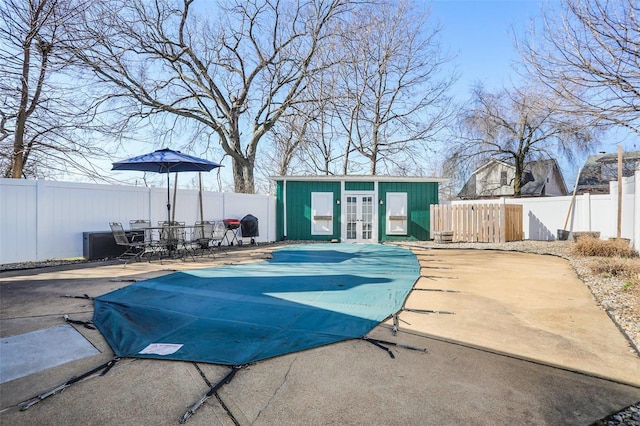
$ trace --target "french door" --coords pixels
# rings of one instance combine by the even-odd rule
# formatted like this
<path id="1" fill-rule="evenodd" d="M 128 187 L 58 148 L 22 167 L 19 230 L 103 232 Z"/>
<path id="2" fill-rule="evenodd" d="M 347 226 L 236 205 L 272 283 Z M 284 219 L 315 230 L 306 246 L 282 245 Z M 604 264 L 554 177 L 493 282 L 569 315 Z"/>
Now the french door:
<path id="1" fill-rule="evenodd" d="M 345 199 L 345 221 L 344 238 L 346 242 L 374 242 L 375 234 L 374 230 L 375 218 L 375 214 L 374 193 L 369 194 L 346 194 Z"/>

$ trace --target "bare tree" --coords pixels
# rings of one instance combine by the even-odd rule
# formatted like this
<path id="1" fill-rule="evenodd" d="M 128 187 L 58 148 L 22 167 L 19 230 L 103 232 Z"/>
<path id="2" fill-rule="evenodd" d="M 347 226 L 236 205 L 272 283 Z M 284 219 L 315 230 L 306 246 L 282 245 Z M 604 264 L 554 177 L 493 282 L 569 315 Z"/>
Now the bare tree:
<path id="1" fill-rule="evenodd" d="M 0 172 L 4 177 L 19 178 L 26 176 L 46 176 L 72 169 L 83 173 L 94 174 L 89 159 L 102 157 L 107 153 L 102 147 L 92 141 L 89 131 L 100 127 L 101 123 L 96 116 L 96 106 L 77 79 L 68 76 L 72 64 L 62 42 L 67 36 L 65 29 L 77 16 L 77 11 L 83 7 L 82 1 L 37 0 L 6 0 L 0 4 L 0 91 L 2 95 L 0 107 Z"/>
<path id="2" fill-rule="evenodd" d="M 114 0 L 95 3 L 81 37 L 90 41 L 77 55 L 91 67 L 100 81 L 112 87 L 111 101 L 129 102 L 132 116 L 143 117 L 157 115 L 177 118 L 217 135 L 223 151 L 232 158 L 235 191 L 251 193 L 255 191 L 254 170 L 259 142 L 297 100 L 309 76 L 325 66 L 315 54 L 329 36 L 326 25 L 347 8 L 348 0 L 308 0 L 296 2 L 282 2 L 266 0 L 228 0 L 216 6 L 191 0 L 160 0 L 153 2 L 138 0 Z M 206 14 L 213 11 L 220 19 L 215 22 L 207 20 Z"/>
<path id="3" fill-rule="evenodd" d="M 269 159 L 281 173 L 315 174 L 328 175 L 340 173 L 340 161 L 344 165 L 348 164 L 348 154 L 354 151 L 353 147 L 345 153 L 342 146 L 346 143 L 349 148 L 348 136 L 338 123 L 341 119 L 340 105 L 344 93 L 339 86 L 336 65 L 342 62 L 344 54 L 340 38 L 336 37 L 332 41 L 321 46 L 318 54 L 328 66 L 308 79 L 305 89 L 300 95 L 298 103 L 287 112 L 273 130 L 273 151 L 277 154 Z M 333 23 L 331 31 L 335 34 L 340 34 L 339 23 Z"/>
<path id="4" fill-rule="evenodd" d="M 489 159 L 496 159 L 515 165 L 514 196 L 520 197 L 525 162 L 543 158 L 554 157 L 556 153 L 570 158 L 577 152 L 586 151 L 597 143 L 596 136 L 600 130 L 593 120 L 581 119 L 565 114 L 564 105 L 554 98 L 535 87 L 525 87 L 518 89 L 504 89 L 495 93 L 490 93 L 477 86 L 473 91 L 470 106 L 462 111 L 459 118 L 460 132 L 450 152 L 451 160 L 462 166 L 478 165 Z"/>
<path id="5" fill-rule="evenodd" d="M 382 171 L 403 170 L 411 160 L 419 161 L 428 141 L 445 125 L 450 115 L 447 91 L 455 80 L 455 75 L 444 76 L 440 73 L 444 64 L 451 59 L 444 51 L 438 38 L 440 31 L 439 27 L 428 28 L 426 19 L 428 15 L 419 13 L 419 8 L 410 1 L 381 1 L 359 9 L 358 18 L 348 23 L 342 31 L 344 60 L 340 69 L 342 96 L 337 107 L 337 113 L 346 138 L 344 149 L 344 173 L 349 169 L 349 154 L 354 149 L 369 162 L 369 173 L 374 175 Z"/>
<path id="6" fill-rule="evenodd" d="M 292 173 L 296 168 L 296 164 L 300 162 L 299 153 L 308 136 L 307 129 L 310 121 L 302 114 L 284 116 L 274 127 L 270 133 L 271 144 L 268 151 L 264 155 L 266 162 L 264 169 L 271 169 L 276 176 L 284 176 Z"/>
<path id="7" fill-rule="evenodd" d="M 640 122 L 638 114 L 640 107 L 640 4 L 635 0 L 600 1 L 596 0 L 562 0 L 560 13 L 554 8 L 546 9 L 542 36 L 538 38 L 534 32 L 531 39 L 520 45 L 521 55 L 531 74 L 536 75 L 559 95 L 571 103 L 573 112 L 577 114 L 589 114 L 629 129 L 640 135 Z"/>

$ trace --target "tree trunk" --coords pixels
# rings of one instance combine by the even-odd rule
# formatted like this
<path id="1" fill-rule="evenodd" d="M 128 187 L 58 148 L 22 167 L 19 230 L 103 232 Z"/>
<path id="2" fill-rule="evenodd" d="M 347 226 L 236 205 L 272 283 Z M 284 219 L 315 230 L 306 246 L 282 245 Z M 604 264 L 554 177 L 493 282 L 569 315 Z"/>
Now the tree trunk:
<path id="1" fill-rule="evenodd" d="M 347 140 L 347 144 L 346 144 L 344 152 L 343 173 L 346 176 L 348 174 L 349 164 L 349 157 L 351 146 L 351 140 L 350 136 Z M 327 166 L 327 171 L 328 169 L 328 164 Z"/>
<path id="2" fill-rule="evenodd" d="M 376 175 L 377 171 L 377 151 L 374 150 L 370 158 L 371 163 L 370 164 L 370 174 L 372 175 Z"/>
<path id="3" fill-rule="evenodd" d="M 29 84 L 28 86 L 30 67 L 30 44 L 25 43 L 23 55 L 21 94 L 19 109 L 17 115 L 14 142 L 10 168 L 10 177 L 18 179 L 22 177 L 24 166 L 23 156 L 24 148 L 24 140 L 26 121 L 28 116 L 27 111 L 29 100 Z"/>
<path id="4" fill-rule="evenodd" d="M 522 177 L 524 165 L 524 161 L 523 158 L 515 158 L 515 166 L 514 189 L 514 198 L 521 198 Z"/>
<path id="5" fill-rule="evenodd" d="M 374 121 L 372 132 L 371 151 L 371 155 L 369 156 L 370 162 L 370 175 L 376 175 L 377 171 L 377 162 L 379 151 L 379 132 L 380 126 L 378 122 L 378 118 Z M 378 108 L 375 115 L 379 116 Z"/>
<path id="6" fill-rule="evenodd" d="M 240 161 L 234 158 L 233 167 L 234 189 L 236 193 L 242 193 L 253 194 L 255 193 L 254 176 L 254 171 L 253 160 L 244 158 L 244 161 Z"/>

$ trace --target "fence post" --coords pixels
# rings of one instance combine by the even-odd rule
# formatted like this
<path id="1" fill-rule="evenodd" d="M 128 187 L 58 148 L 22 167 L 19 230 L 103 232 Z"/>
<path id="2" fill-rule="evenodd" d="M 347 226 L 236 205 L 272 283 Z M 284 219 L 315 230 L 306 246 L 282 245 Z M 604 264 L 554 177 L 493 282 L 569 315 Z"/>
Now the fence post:
<path id="1" fill-rule="evenodd" d="M 638 251 L 640 251 L 640 185 L 640 163 L 636 163 L 636 169 L 634 175 L 633 197 L 634 199 L 634 213 L 633 218 L 634 223 L 633 230 L 633 241 L 632 241 L 634 248 Z"/>
<path id="2" fill-rule="evenodd" d="M 588 231 L 592 231 L 591 214 L 591 194 L 587 192 L 583 194 L 583 199 L 584 207 L 579 211 L 576 207 L 576 212 L 580 211 L 581 213 L 583 223 L 586 223 L 586 228 Z"/>
<path id="3" fill-rule="evenodd" d="M 227 218 L 226 213 L 226 192 L 223 191 L 222 194 L 222 219 L 226 219 Z"/>
<path id="4" fill-rule="evenodd" d="M 50 212 L 51 206 L 49 201 L 48 192 L 45 179 L 38 179 L 36 182 L 36 206 L 35 229 L 36 229 L 35 236 L 35 261 L 46 260 L 41 258 L 44 244 L 43 237 L 46 234 L 45 229 L 45 219 L 47 212 Z"/>
<path id="5" fill-rule="evenodd" d="M 434 239 L 434 227 L 435 205 L 431 204 L 430 207 L 430 230 L 429 237 L 430 239 Z"/>
<path id="6" fill-rule="evenodd" d="M 509 225 L 507 219 L 508 214 L 507 205 L 503 203 L 499 205 L 499 210 L 498 215 L 499 213 L 500 234 L 498 236 L 498 242 L 506 242 L 509 231 L 508 227 Z"/>

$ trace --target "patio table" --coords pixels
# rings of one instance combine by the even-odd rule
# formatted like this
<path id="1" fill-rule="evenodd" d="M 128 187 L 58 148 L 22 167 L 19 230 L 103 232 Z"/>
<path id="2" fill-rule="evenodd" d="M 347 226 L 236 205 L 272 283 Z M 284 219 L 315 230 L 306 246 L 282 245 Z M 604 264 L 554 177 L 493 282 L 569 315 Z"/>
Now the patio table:
<path id="1" fill-rule="evenodd" d="M 154 251 L 156 251 L 161 259 L 163 253 L 167 253 L 167 257 L 171 257 L 180 252 L 183 259 L 189 254 L 193 257 L 193 253 L 190 246 L 193 242 L 191 237 L 195 231 L 196 225 L 172 224 L 173 225 L 156 226 L 144 228 L 144 239 L 149 242 Z"/>

